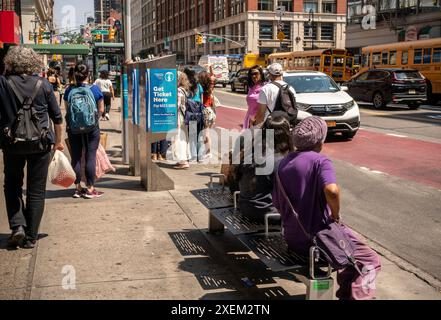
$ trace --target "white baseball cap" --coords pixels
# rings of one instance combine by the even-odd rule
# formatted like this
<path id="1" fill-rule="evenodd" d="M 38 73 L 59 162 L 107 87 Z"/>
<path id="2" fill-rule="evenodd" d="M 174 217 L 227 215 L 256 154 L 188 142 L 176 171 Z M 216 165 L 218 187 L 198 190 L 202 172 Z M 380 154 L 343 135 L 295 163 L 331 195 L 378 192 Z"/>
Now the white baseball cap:
<path id="1" fill-rule="evenodd" d="M 272 63 L 268 68 L 268 72 L 273 75 L 275 76 L 279 76 L 283 75 L 283 67 L 278 63 Z"/>

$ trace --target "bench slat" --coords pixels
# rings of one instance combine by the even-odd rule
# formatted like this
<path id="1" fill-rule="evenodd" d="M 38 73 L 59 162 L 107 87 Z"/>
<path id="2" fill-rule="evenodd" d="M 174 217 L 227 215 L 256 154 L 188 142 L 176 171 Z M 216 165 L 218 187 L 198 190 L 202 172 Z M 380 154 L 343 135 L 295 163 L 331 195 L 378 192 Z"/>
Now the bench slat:
<path id="1" fill-rule="evenodd" d="M 215 209 L 229 207 L 233 207 L 233 201 L 231 193 L 227 190 L 228 189 L 224 190 L 220 188 L 214 189 L 204 189 L 192 190 L 191 192 L 203 205 L 209 209 Z"/>
<path id="2" fill-rule="evenodd" d="M 250 233 L 254 233 L 261 232 L 265 230 L 265 224 L 255 222 L 246 216 L 242 214 L 236 209 L 233 207 L 227 207 L 229 208 L 211 209 L 210 214 L 214 215 L 218 221 L 225 225 L 228 230 L 235 235 Z M 280 225 L 270 225 L 270 230 L 280 231 Z"/>
<path id="3" fill-rule="evenodd" d="M 289 250 L 284 239 L 280 232 L 270 232 L 267 237 L 264 233 L 254 234 L 249 234 L 237 235 L 238 239 L 246 245 L 250 250 L 254 252 L 267 267 L 276 272 L 291 270 L 301 273 L 308 273 L 308 260 L 304 257 L 302 257 Z"/>

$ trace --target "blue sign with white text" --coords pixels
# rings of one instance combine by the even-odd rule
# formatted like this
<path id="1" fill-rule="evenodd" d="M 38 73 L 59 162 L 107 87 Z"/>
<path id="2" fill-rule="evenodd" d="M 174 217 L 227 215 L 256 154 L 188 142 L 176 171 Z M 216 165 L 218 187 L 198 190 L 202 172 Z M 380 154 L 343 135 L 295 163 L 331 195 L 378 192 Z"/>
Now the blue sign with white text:
<path id="1" fill-rule="evenodd" d="M 147 78 L 146 95 L 148 104 L 147 121 L 148 125 L 147 130 L 151 132 L 167 132 L 177 128 L 177 74 L 176 69 L 151 69 L 147 71 Z"/>

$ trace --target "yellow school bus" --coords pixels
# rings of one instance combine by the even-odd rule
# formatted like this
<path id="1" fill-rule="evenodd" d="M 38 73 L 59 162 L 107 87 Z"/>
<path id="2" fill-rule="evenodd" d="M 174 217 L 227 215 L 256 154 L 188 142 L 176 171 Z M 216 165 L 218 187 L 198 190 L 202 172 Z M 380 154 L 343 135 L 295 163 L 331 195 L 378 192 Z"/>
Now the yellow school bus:
<path id="1" fill-rule="evenodd" d="M 321 50 L 299 51 L 284 53 L 274 53 L 269 55 L 269 63 L 277 62 L 281 64 L 285 70 L 313 70 L 322 72 L 328 75 L 338 82 L 348 81 L 355 73 L 354 68 L 354 57 L 352 53 L 345 49 L 319 49 Z"/>
<path id="2" fill-rule="evenodd" d="M 418 70 L 424 75 L 427 80 L 427 93 L 429 101 L 434 102 L 441 98 L 441 38 L 430 39 L 393 43 L 369 46 L 362 48 L 362 67 L 361 71 L 371 68 L 393 68 L 414 69 Z"/>
<path id="3" fill-rule="evenodd" d="M 268 55 L 264 54 L 260 54 L 248 53 L 247 54 L 241 55 L 237 54 L 227 55 L 228 62 L 229 66 L 229 71 L 231 72 L 235 72 L 245 68 L 250 68 L 256 65 L 258 65 L 262 67 L 266 67 L 267 59 Z"/>

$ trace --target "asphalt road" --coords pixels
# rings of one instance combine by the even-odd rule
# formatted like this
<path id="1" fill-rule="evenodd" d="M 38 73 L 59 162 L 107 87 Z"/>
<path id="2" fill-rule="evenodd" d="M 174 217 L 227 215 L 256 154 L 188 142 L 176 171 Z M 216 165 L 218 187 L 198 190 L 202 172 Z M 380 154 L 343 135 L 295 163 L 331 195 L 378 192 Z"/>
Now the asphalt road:
<path id="1" fill-rule="evenodd" d="M 357 231 L 401 258 L 441 280 L 441 123 L 441 106 L 423 106 L 418 110 L 410 110 L 403 106 L 391 106 L 385 110 L 375 110 L 370 104 L 362 104 L 360 108 L 362 128 L 351 142 L 336 137 L 326 142 L 323 152 L 333 160 L 337 173 L 338 182 L 342 189 L 342 213 L 345 221 Z M 245 94 L 236 94 L 229 92 L 229 88 L 224 89 L 216 88 L 216 94 L 222 105 L 227 106 L 219 109 L 217 121 L 218 126 L 229 129 L 234 128 L 239 129 L 246 111 Z"/>

